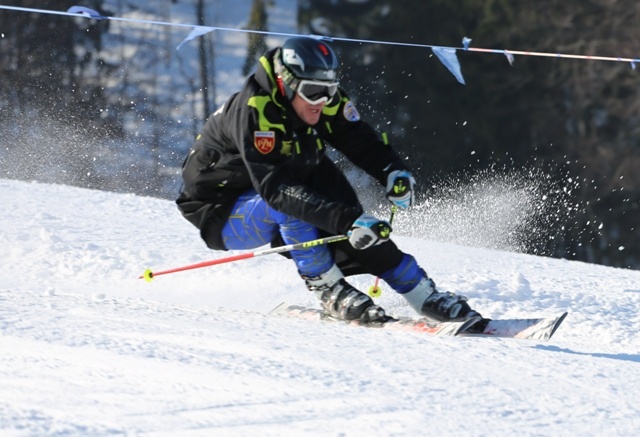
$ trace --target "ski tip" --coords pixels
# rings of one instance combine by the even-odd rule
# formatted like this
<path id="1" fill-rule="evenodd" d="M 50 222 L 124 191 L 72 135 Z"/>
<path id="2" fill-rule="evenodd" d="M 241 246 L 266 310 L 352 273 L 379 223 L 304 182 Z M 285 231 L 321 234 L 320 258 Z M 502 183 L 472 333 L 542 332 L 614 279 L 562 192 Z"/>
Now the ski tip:
<path id="1" fill-rule="evenodd" d="M 549 337 L 550 338 L 553 336 L 559 327 L 563 322 L 567 316 L 568 314 L 568 312 L 564 312 L 563 314 L 558 317 L 553 327 L 550 332 Z"/>
<path id="2" fill-rule="evenodd" d="M 282 302 L 270 311 L 269 314 L 278 314 L 282 311 L 287 309 L 289 306 L 290 305 L 286 302 Z"/>

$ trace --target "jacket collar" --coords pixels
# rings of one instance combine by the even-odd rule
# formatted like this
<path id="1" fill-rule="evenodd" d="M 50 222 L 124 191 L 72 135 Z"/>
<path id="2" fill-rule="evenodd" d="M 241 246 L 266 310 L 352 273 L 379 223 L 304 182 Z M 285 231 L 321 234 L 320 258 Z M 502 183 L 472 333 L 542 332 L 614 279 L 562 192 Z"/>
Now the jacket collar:
<path id="1" fill-rule="evenodd" d="M 260 57 L 258 65 L 254 74 L 254 77 L 259 86 L 271 95 L 272 99 L 276 105 L 289 112 L 293 110 L 290 101 L 286 97 L 278 84 L 278 80 L 274 70 L 273 57 L 278 49 L 272 49 Z"/>

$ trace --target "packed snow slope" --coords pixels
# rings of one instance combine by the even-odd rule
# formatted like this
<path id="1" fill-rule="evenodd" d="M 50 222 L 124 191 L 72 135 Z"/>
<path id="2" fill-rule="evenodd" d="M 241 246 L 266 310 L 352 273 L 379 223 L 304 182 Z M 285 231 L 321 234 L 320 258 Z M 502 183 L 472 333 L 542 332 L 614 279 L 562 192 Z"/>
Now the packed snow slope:
<path id="1" fill-rule="evenodd" d="M 0 434 L 9 436 L 140 435 L 348 435 L 632 435 L 640 429 L 640 335 L 640 273 L 575 262 L 472 248 L 398 236 L 397 244 L 417 257 L 441 288 L 467 294 L 475 307 L 488 317 L 549 316 L 569 310 L 568 319 L 550 342 L 471 338 L 447 338 L 269 316 L 268 311 L 283 301 L 316 307 L 315 299 L 306 291 L 291 262 L 277 255 L 158 277 L 150 283 L 137 279 L 145 268 L 160 270 L 229 255 L 204 249 L 196 229 L 182 219 L 171 201 L 51 185 L 0 180 Z M 407 316 L 412 313 L 392 291 L 386 288 L 379 302 L 391 312 Z M 363 276 L 352 279 L 358 287 L 367 288 L 374 278 Z"/>

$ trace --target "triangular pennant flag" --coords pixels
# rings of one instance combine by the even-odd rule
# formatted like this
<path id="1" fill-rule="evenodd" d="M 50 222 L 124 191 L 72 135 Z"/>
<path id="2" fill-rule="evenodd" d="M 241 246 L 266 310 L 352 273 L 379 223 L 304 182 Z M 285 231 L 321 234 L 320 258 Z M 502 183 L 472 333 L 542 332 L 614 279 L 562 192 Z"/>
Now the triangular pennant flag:
<path id="1" fill-rule="evenodd" d="M 505 50 L 504 53 L 507 58 L 508 62 L 512 67 L 515 59 L 513 55 Z"/>
<path id="2" fill-rule="evenodd" d="M 461 68 L 456 54 L 456 50 L 453 48 L 440 47 L 434 46 L 432 49 L 434 53 L 438 58 L 456 78 L 461 84 L 465 84 L 465 81 L 463 77 L 461 72 Z"/>
<path id="3" fill-rule="evenodd" d="M 67 13 L 74 14 L 84 15 L 85 16 L 98 19 L 103 18 L 98 12 L 92 9 L 86 7 L 80 6 L 71 6 L 67 11 Z"/>
<path id="4" fill-rule="evenodd" d="M 184 44 L 196 38 L 204 35 L 210 32 L 215 30 L 215 28 L 209 27 L 204 27 L 200 26 L 198 27 L 194 27 L 193 29 L 187 37 L 177 46 L 176 50 L 179 50 L 182 46 Z"/>

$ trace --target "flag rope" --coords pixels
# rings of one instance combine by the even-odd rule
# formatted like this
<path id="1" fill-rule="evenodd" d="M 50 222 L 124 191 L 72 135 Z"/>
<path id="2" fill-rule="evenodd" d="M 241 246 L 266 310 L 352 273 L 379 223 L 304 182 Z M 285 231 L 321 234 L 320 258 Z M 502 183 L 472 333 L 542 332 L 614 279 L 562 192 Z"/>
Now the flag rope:
<path id="1" fill-rule="evenodd" d="M 315 35 L 302 35 L 298 34 L 214 26 L 207 26 L 160 21 L 104 16 L 92 9 L 80 6 L 72 6 L 66 12 L 42 9 L 0 5 L 0 9 L 45 14 L 49 14 L 84 18 L 166 26 L 190 28 L 194 30 L 192 38 L 188 37 L 183 43 L 212 31 L 218 30 L 223 31 L 248 33 L 286 37 L 307 36 L 325 40 L 410 47 L 425 48 L 440 50 L 462 50 L 471 52 L 503 54 L 508 58 L 509 62 L 513 64 L 513 55 L 562 58 L 571 59 L 589 60 L 630 63 L 633 69 L 637 69 L 635 64 L 640 62 L 640 58 L 572 54 L 514 50 L 479 48 L 470 47 L 471 38 L 463 38 L 463 47 L 449 47 L 426 44 L 366 39 L 360 39 Z"/>

